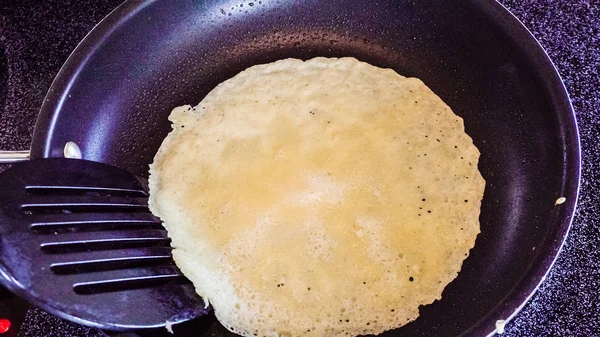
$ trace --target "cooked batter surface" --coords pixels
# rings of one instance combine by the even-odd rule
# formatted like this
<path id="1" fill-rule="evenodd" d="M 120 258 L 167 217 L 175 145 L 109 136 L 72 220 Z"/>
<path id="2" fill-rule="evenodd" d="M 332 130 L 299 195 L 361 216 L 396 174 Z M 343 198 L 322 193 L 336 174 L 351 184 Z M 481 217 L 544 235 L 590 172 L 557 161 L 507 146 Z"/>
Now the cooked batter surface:
<path id="1" fill-rule="evenodd" d="M 418 307 L 440 299 L 444 287 L 456 277 L 479 232 L 479 214 L 485 183 L 477 168 L 479 153 L 464 129 L 462 120 L 421 81 L 350 58 L 317 58 L 307 61 L 288 59 L 250 68 L 217 86 L 197 107 L 183 106 L 172 111 L 173 130 L 165 139 L 150 168 L 151 211 L 162 219 L 172 239 L 175 261 L 203 297 L 212 304 L 219 322 L 242 336 L 336 336 L 374 334 L 396 328 L 418 318 Z"/>

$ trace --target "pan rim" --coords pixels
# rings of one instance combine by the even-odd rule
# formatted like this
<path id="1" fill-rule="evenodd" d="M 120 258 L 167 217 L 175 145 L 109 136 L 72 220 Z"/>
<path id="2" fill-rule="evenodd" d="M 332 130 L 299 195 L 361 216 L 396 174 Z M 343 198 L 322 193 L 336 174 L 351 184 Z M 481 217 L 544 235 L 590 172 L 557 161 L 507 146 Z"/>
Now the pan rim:
<path id="1" fill-rule="evenodd" d="M 561 96 L 561 102 L 555 102 L 563 105 L 564 110 L 568 111 L 570 133 L 563 138 L 572 137 L 571 144 L 565 144 L 565 151 L 574 151 L 569 161 L 565 160 L 565 171 L 572 173 L 566 174 L 563 183 L 563 194 L 567 199 L 565 217 L 558 221 L 559 231 L 554 239 L 553 250 L 543 258 L 543 263 L 539 263 L 531 269 L 523 279 L 506 298 L 503 309 L 498 307 L 462 335 L 484 335 L 491 337 L 497 333 L 497 321 L 502 320 L 504 325 L 511 320 L 529 303 L 549 274 L 557 260 L 565 244 L 572 226 L 580 193 L 581 183 L 581 145 L 577 118 L 566 87 L 559 74 L 558 69 L 544 48 L 522 21 L 497 0 L 491 0 L 487 9 L 490 14 L 496 16 L 498 25 L 503 28 L 510 25 L 521 38 L 521 42 L 529 43 L 535 66 L 546 70 L 544 80 L 545 84 L 553 87 L 549 91 Z M 485 326 L 494 326 L 493 330 L 486 334 L 484 332 Z"/>
<path id="2" fill-rule="evenodd" d="M 562 191 L 567 200 L 562 206 L 562 217 L 554 223 L 554 233 L 550 238 L 553 242 L 545 246 L 549 248 L 538 257 L 536 262 L 507 296 L 492 310 L 478 322 L 462 335 L 467 336 L 492 336 L 496 333 L 495 323 L 500 319 L 507 322 L 514 318 L 535 294 L 548 275 L 564 246 L 573 221 L 580 190 L 581 170 L 581 148 L 576 116 L 567 91 L 556 67 L 539 42 L 520 20 L 500 3 L 494 0 L 484 1 L 472 1 L 482 12 L 490 17 L 515 43 L 524 48 L 525 53 L 535 70 L 544 74 L 542 83 L 564 121 L 560 127 L 564 133 L 564 143 L 565 157 Z M 50 87 L 41 107 L 35 126 L 31 148 L 31 159 L 51 157 L 50 142 L 56 121 L 68 92 L 78 75 L 95 52 L 111 35 L 118 27 L 126 23 L 128 19 L 157 0 L 127 0 L 114 10 L 94 27 L 76 47 L 58 73 Z M 60 316 L 85 325 L 101 328 L 98 324 L 60 312 Z M 123 330 L 130 326 L 123 326 Z"/>

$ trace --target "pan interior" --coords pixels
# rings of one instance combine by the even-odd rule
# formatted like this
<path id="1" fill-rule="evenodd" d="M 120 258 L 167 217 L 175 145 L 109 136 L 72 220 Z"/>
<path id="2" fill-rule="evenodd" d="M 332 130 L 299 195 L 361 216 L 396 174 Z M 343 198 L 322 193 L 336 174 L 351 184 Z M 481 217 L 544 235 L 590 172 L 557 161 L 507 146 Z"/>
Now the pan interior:
<path id="1" fill-rule="evenodd" d="M 568 228 L 575 201 L 578 181 L 578 151 L 576 130 L 568 99 L 552 66 L 541 49 L 522 26 L 494 2 L 466 1 L 459 7 L 442 0 L 424 3 L 408 1 L 352 1 L 302 2 L 255 0 L 246 1 L 195 1 L 126 3 L 108 18 L 81 44 L 62 70 L 48 95 L 36 127 L 32 149 L 34 158 L 61 156 L 66 141 L 74 141 L 81 147 L 85 159 L 109 163 L 146 177 L 148 166 L 170 128 L 167 118 L 173 107 L 185 104 L 196 104 L 219 83 L 250 66 L 290 57 L 306 59 L 318 56 L 335 57 L 351 56 L 379 67 L 390 68 L 405 76 L 419 78 L 446 102 L 465 122 L 466 130 L 481 153 L 479 168 L 487 184 L 481 212 L 481 233 L 458 278 L 445 289 L 442 300 L 421 308 L 417 321 L 384 336 L 442 336 L 492 332 L 495 319 L 506 319 L 530 294 L 552 263 Z M 555 199 L 567 196 L 567 203 L 555 208 Z"/>

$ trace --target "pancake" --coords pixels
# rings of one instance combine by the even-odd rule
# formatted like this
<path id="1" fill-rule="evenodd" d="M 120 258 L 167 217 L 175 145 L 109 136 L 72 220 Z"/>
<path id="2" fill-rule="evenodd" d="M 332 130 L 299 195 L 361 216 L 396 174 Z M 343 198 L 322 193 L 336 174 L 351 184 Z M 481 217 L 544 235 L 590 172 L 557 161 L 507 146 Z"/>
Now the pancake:
<path id="1" fill-rule="evenodd" d="M 478 221 L 485 183 L 477 168 L 479 152 L 464 130 L 463 121 L 419 79 L 403 77 L 392 70 L 379 68 L 352 58 L 319 58 L 306 61 L 288 59 L 251 67 L 217 86 L 196 106 L 177 107 L 169 117 L 173 128 L 162 144 L 150 168 L 150 210 L 162 219 L 172 241 L 174 259 L 184 274 L 192 281 L 199 295 L 212 305 L 217 318 L 226 328 L 242 336 L 312 336 L 319 337 L 375 334 L 404 325 L 418 317 L 418 308 L 441 298 L 442 291 L 457 275 L 480 230 Z"/>

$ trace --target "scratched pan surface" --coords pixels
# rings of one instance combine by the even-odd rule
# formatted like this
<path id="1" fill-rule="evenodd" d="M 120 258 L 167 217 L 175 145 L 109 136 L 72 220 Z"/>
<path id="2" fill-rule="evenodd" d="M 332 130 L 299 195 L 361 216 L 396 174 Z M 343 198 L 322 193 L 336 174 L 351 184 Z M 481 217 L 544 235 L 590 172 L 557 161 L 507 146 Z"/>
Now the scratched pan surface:
<path id="1" fill-rule="evenodd" d="M 216 85 L 249 66 L 289 57 L 299 58 L 352 56 L 380 67 L 391 67 L 401 74 L 420 78 L 465 120 L 466 129 L 481 152 L 480 169 L 487 182 L 481 216 L 481 233 L 458 278 L 445 289 L 442 300 L 421 308 L 419 318 L 405 327 L 382 334 L 386 336 L 432 336 L 487 335 L 493 331 L 496 320 L 510 318 L 530 296 L 553 263 L 568 230 L 575 205 L 579 181 L 579 150 L 576 124 L 566 92 L 553 66 L 537 42 L 514 17 L 494 1 L 469 0 L 458 2 L 444 0 L 422 1 L 350 1 L 346 0 L 318 1 L 127 1 L 91 32 L 70 57 L 53 84 L 41 111 L 35 131 L 32 152 L 33 158 L 61 156 L 64 144 L 71 140 L 79 144 L 86 159 L 109 163 L 147 177 L 147 167 L 170 128 L 167 117 L 173 107 L 184 104 L 196 104 Z M 205 319 L 197 326 L 208 326 L 203 335 L 225 336 L 230 333 Z M 555 200 L 563 195 L 568 199 L 563 205 L 555 206 Z"/>

